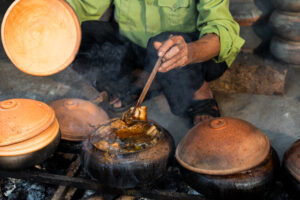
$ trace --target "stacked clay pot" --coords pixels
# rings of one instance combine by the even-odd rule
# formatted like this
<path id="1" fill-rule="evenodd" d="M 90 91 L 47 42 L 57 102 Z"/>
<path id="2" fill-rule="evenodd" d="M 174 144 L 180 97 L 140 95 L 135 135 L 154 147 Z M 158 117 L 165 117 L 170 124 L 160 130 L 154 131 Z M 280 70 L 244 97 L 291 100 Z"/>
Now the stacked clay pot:
<path id="1" fill-rule="evenodd" d="M 240 36 L 245 39 L 245 43 L 241 50 L 248 52 L 252 52 L 258 48 L 263 46 L 270 38 L 271 32 L 266 22 L 269 15 L 272 11 L 273 7 L 269 1 L 261 0 L 230 0 L 230 11 L 234 19 L 239 23 L 240 27 Z"/>
<path id="2" fill-rule="evenodd" d="M 286 183 L 287 186 L 299 195 L 300 195 L 300 140 L 298 140 L 285 152 L 283 162 L 283 168 L 285 176 L 284 176 Z"/>
<path id="3" fill-rule="evenodd" d="M 61 134 L 61 139 L 74 142 L 80 142 L 89 138 L 90 134 L 94 132 L 100 125 L 109 120 L 107 113 L 101 108 L 90 102 L 82 99 L 68 98 L 70 99 L 63 99 L 52 102 L 49 104 L 54 110 L 60 126 Z"/>
<path id="4" fill-rule="evenodd" d="M 15 170 L 30 167 L 40 163 L 47 159 L 55 150 L 59 143 L 60 139 L 59 125 L 56 119 L 53 109 L 43 102 L 27 99 L 8 99 L 10 100 L 1 101 L 0 106 L 0 169 Z"/>
<path id="5" fill-rule="evenodd" d="M 185 181 L 192 187 L 201 193 L 208 197 L 216 199 L 252 199 L 259 196 L 271 186 L 276 172 L 279 166 L 278 156 L 275 151 L 270 145 L 269 139 L 260 130 L 249 123 L 239 119 L 227 117 L 217 118 L 200 123 L 191 129 L 180 142 L 176 150 L 176 158 L 181 167 L 181 172 Z"/>
<path id="6" fill-rule="evenodd" d="M 296 0 L 272 0 L 273 4 L 276 6 L 276 10 L 272 14 L 270 18 L 270 24 L 276 36 L 272 39 L 270 49 L 273 56 L 279 60 L 283 62 L 296 65 L 300 65 L 300 5 L 300 1 Z"/>

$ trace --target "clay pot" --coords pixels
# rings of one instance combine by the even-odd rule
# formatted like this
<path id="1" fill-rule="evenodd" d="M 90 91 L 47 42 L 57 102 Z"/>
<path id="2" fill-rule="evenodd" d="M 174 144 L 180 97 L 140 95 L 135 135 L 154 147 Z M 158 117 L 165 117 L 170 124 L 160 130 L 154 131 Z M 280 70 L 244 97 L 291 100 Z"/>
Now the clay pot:
<path id="1" fill-rule="evenodd" d="M 300 13 L 290 12 L 286 12 L 278 10 L 277 10 L 272 13 L 272 14 L 270 18 L 270 24 L 275 34 L 282 38 L 287 40 L 296 41 L 300 42 Z"/>
<path id="2" fill-rule="evenodd" d="M 2 169 L 13 170 L 26 168 L 42 162 L 50 156 L 55 150 L 60 140 L 59 126 L 52 109 L 44 103 L 33 100 L 25 99 L 12 99 L 0 102 L 0 124 L 1 128 L 0 135 L 1 140 L 0 149 L 0 168 Z"/>
<path id="3" fill-rule="evenodd" d="M 300 1 L 298 0 L 272 0 L 273 5 L 278 9 L 286 11 L 295 12 L 300 12 Z"/>
<path id="4" fill-rule="evenodd" d="M 206 196 L 218 199 L 237 198 L 246 198 L 255 196 L 262 192 L 272 183 L 275 172 L 279 164 L 277 155 L 270 145 L 268 138 L 258 129 L 249 123 L 245 121 L 235 118 L 226 117 L 222 118 L 216 118 L 199 124 L 192 128 L 182 140 L 179 144 L 176 150 L 176 158 L 181 166 L 181 172 L 185 181 L 198 191 Z"/>
<path id="5" fill-rule="evenodd" d="M 241 26 L 251 26 L 258 21 L 265 18 L 271 11 L 273 7 L 269 1 L 259 0 L 258 1 L 254 0 L 231 0 L 229 9 L 233 17 L 240 25 Z"/>
<path id="6" fill-rule="evenodd" d="M 49 104 L 54 110 L 59 123 L 62 137 L 63 140 L 71 141 L 76 142 L 82 141 L 88 138 L 100 125 L 109 120 L 109 118 L 107 114 L 104 110 L 90 102 L 85 100 L 79 99 L 60 99 Z"/>
<path id="7" fill-rule="evenodd" d="M 29 74 L 39 76 L 45 76 L 54 74 L 64 69 L 72 63 L 79 48 L 81 37 L 81 31 L 79 22 L 76 15 L 73 10 L 66 1 L 62 0 L 15 0 L 11 5 L 7 11 L 2 22 L 1 32 L 2 42 L 6 53 L 15 66 L 22 71 Z"/>
<path id="8" fill-rule="evenodd" d="M 164 175 L 174 152 L 174 141 L 171 135 L 164 129 L 156 124 L 162 135 L 159 141 L 153 146 L 143 150 L 131 153 L 117 154 L 110 156 L 107 152 L 97 149 L 91 142 L 93 136 L 91 136 L 89 140 L 85 141 L 84 140 L 81 157 L 81 161 L 86 172 L 91 176 L 97 179 L 106 186 L 114 188 L 129 188 L 140 187 L 149 184 Z"/>
<path id="9" fill-rule="evenodd" d="M 294 42 L 285 40 L 278 37 L 273 37 L 273 39 L 271 41 L 270 50 L 273 56 L 279 60 L 286 63 L 298 65 L 300 64 L 300 42 Z"/>
<path id="10" fill-rule="evenodd" d="M 291 187 L 288 187 L 294 190 L 292 191 L 296 191 L 299 195 L 300 193 L 300 140 L 298 140 L 285 152 L 283 160 L 283 169 L 285 173 L 285 177 L 287 185 Z"/>

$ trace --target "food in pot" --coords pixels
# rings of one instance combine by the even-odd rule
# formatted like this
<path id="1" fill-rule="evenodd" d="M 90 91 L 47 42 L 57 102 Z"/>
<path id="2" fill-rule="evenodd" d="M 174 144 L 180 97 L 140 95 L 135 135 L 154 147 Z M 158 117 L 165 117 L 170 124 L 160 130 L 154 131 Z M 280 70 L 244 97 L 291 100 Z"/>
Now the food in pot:
<path id="1" fill-rule="evenodd" d="M 141 106 L 137 107 L 131 107 L 127 112 L 126 111 L 122 117 L 122 120 L 127 124 L 131 124 L 135 121 L 138 120 L 143 121 L 147 121 L 147 107 L 145 106 Z"/>
<path id="2" fill-rule="evenodd" d="M 147 109 L 144 105 L 143 107 L 132 108 L 123 115 L 122 119 L 115 119 L 107 124 L 103 125 L 92 135 L 91 140 L 93 145 L 100 150 L 105 151 L 111 153 L 128 153 L 142 150 L 150 147 L 156 144 L 159 140 L 161 134 L 157 127 L 152 123 L 147 121 Z"/>

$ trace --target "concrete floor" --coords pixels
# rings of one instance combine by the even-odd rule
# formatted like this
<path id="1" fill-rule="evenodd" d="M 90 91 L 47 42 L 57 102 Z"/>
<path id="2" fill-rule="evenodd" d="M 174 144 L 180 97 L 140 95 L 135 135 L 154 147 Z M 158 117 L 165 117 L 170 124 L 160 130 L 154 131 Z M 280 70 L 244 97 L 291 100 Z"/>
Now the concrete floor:
<path id="1" fill-rule="evenodd" d="M 223 116 L 229 116 L 241 118 L 250 122 L 265 132 L 270 139 L 272 145 L 277 151 L 281 159 L 284 152 L 295 140 L 300 139 L 300 69 L 291 68 L 289 71 L 289 76 L 286 83 L 286 94 L 282 96 L 270 96 L 247 94 L 216 94 L 217 99 Z M 12 98 L 29 98 L 47 102 L 67 97 L 73 97 L 91 100 L 97 97 L 98 91 L 85 82 L 80 76 L 70 68 L 68 68 L 56 75 L 48 77 L 34 77 L 23 73 L 14 67 L 7 57 L 1 45 L 0 50 L 0 100 Z M 173 115 L 170 111 L 166 99 L 161 95 L 145 102 L 149 110 L 149 117 L 158 122 L 170 132 L 174 137 L 177 144 L 188 131 L 188 121 Z"/>

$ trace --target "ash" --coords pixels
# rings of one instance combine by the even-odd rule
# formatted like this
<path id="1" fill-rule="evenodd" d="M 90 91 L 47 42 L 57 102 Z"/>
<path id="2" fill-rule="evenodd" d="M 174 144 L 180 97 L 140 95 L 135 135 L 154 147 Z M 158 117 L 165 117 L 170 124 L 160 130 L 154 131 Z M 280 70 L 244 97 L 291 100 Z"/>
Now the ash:
<path id="1" fill-rule="evenodd" d="M 44 184 L 33 183 L 33 182 L 10 178 L 6 179 L 0 180 L 0 200 L 46 200 L 51 199 L 56 191 L 57 186 L 48 185 Z M 173 192 L 183 193 L 195 195 L 198 195 L 204 199 L 206 199 L 203 195 L 194 190 L 185 183 L 176 164 L 173 164 L 168 170 L 165 176 L 157 180 L 150 185 L 144 186 L 139 187 L 141 188 L 136 188 L 136 190 L 161 190 L 172 193 Z M 278 180 L 276 180 L 270 190 L 265 192 L 260 199 L 255 200 L 298 200 L 299 196 L 288 191 L 287 189 L 278 177 Z M 124 199 L 141 200 L 152 200 L 148 198 L 139 197 L 125 198 L 111 194 L 100 194 L 94 191 L 90 190 L 77 190 L 81 193 L 79 195 L 75 195 L 72 199 L 85 200 L 101 199 L 110 200 L 120 200 Z M 63 174 L 66 172 L 62 169 L 66 166 L 67 161 L 71 161 L 59 154 L 57 154 L 41 165 L 41 168 L 51 173 L 58 173 Z M 85 173 L 81 170 L 77 176 L 80 177 L 87 178 Z"/>
<path id="2" fill-rule="evenodd" d="M 47 200 L 52 198 L 53 193 L 54 193 L 56 188 L 52 186 L 50 186 L 39 184 L 34 183 L 22 180 L 10 178 L 2 180 L 1 188 L 0 199 L 7 200 L 36 200 L 40 199 Z"/>

